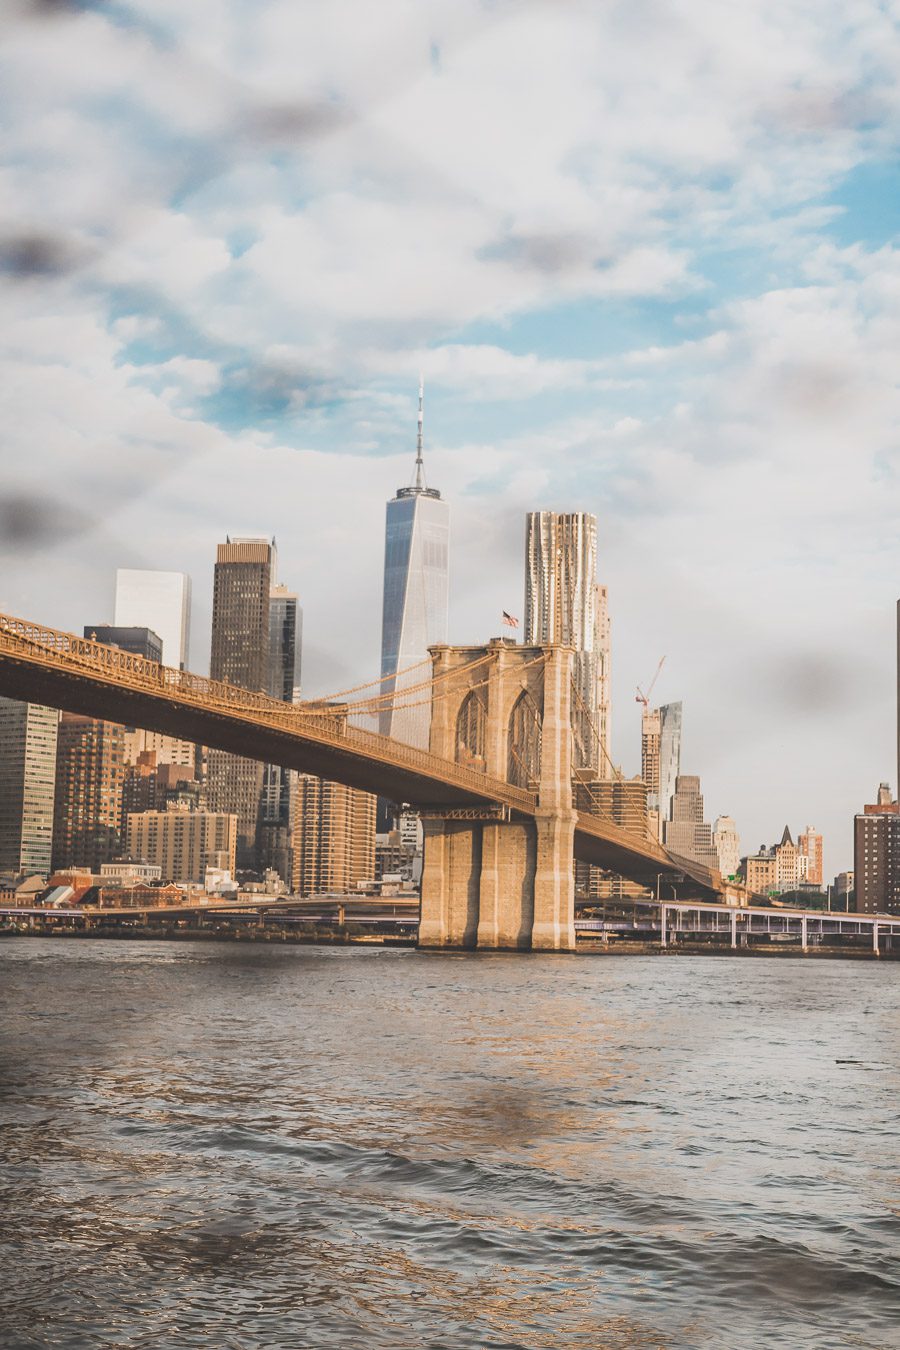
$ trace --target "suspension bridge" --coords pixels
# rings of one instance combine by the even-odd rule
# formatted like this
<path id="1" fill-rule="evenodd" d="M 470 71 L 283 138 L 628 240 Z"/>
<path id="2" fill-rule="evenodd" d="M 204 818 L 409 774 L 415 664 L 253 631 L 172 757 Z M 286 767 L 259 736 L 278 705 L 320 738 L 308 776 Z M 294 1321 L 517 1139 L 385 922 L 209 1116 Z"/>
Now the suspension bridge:
<path id="1" fill-rule="evenodd" d="M 642 815 L 626 820 L 597 808 L 597 794 L 573 770 L 573 754 L 597 734 L 572 678 L 572 650 L 561 646 L 521 647 L 499 638 L 482 647 L 435 647 L 429 660 L 398 674 L 295 705 L 154 662 L 100 642 L 0 614 L 0 694 L 161 733 L 346 784 L 411 805 L 421 812 L 425 837 L 420 944 L 436 946 L 569 949 L 574 946 L 574 859 L 591 863 L 674 896 L 716 899 L 723 889 L 718 874 L 670 854 L 649 833 Z M 390 706 L 430 708 L 430 743 L 428 751 L 385 737 L 373 729 Z"/>

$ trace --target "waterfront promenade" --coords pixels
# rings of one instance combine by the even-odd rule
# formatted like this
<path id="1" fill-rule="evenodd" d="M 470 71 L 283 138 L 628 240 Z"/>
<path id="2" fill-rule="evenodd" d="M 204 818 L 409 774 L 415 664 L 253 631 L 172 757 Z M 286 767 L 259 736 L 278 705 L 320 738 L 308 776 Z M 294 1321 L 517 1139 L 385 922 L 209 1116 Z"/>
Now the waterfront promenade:
<path id="1" fill-rule="evenodd" d="M 0 907 L 0 930 L 10 934 L 188 938 L 192 935 L 225 940 L 284 941 L 400 942 L 417 945 L 420 903 L 415 895 L 386 897 L 341 894 L 309 897 L 259 897 L 143 907 L 70 908 Z M 575 910 L 576 951 L 605 953 L 641 951 L 722 953 L 900 958 L 900 917 L 766 906 L 735 907 L 691 901 L 648 900 L 610 907 L 611 913 L 598 916 L 603 907 L 583 901 Z"/>

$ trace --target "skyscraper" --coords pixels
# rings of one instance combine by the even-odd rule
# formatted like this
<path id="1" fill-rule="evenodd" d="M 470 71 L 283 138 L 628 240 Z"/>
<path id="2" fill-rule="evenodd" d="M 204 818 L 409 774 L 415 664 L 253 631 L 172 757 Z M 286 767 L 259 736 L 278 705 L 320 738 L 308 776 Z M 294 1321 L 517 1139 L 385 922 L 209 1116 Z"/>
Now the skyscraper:
<path id="1" fill-rule="evenodd" d="M 866 805 L 854 818 L 854 861 L 856 912 L 900 914 L 900 804 L 893 800 L 887 782 L 879 785 L 876 803 Z"/>
<path id="2" fill-rule="evenodd" d="M 116 576 L 114 622 L 117 627 L 137 626 L 151 628 L 162 641 L 162 662 L 176 668 L 188 668 L 191 588 L 190 578 L 183 573 L 138 569 L 117 569 Z"/>
<path id="3" fill-rule="evenodd" d="M 651 709 L 644 703 L 642 716 L 641 763 L 641 776 L 647 788 L 648 827 L 653 837 L 661 839 L 661 818 L 659 806 L 659 766 L 661 719 L 659 708 Z"/>
<path id="4" fill-rule="evenodd" d="M 0 697 L 0 872 L 48 874 L 51 866 L 58 724 L 58 710 Z"/>
<path id="5" fill-rule="evenodd" d="M 264 767 L 259 816 L 258 838 L 259 870 L 274 869 L 288 885 L 291 879 L 292 789 L 296 775 L 279 765 L 268 764 Z M 285 586 L 276 583 L 271 587 L 269 614 L 269 694 L 285 702 L 293 702 L 299 694 L 301 661 L 302 615 L 297 599 Z"/>
<path id="6" fill-rule="evenodd" d="M 294 831 L 292 890 L 301 895 L 355 889 L 360 881 L 372 880 L 375 875 L 375 837 L 376 799 L 372 794 L 311 775 L 299 774 L 297 782 Z"/>
<path id="7" fill-rule="evenodd" d="M 823 836 L 812 827 L 808 825 L 803 833 L 799 834 L 797 843 L 800 855 L 806 859 L 805 870 L 805 879 L 811 884 L 822 886 L 823 882 Z"/>
<path id="8" fill-rule="evenodd" d="M 671 801 L 671 818 L 664 822 L 664 844 L 673 854 L 702 864 L 718 871 L 718 855 L 713 843 L 711 827 L 702 819 L 704 806 L 699 777 L 692 775 L 678 775 Z"/>
<path id="9" fill-rule="evenodd" d="M 608 728 L 600 724 L 608 721 L 608 622 L 606 589 L 596 584 L 597 536 L 596 518 L 587 512 L 567 513 L 535 511 L 526 516 L 526 577 L 524 642 L 529 645 L 566 644 L 575 650 L 573 673 L 578 695 L 573 704 L 574 768 L 592 768 L 604 776 L 608 771 Z M 606 701 L 601 719 L 601 698 Z"/>
<path id="10" fill-rule="evenodd" d="M 276 556 L 275 544 L 263 538 L 228 538 L 225 544 L 218 545 L 214 579 L 210 676 L 254 692 L 267 691 L 269 687 L 269 641 L 270 595 Z"/>
<path id="11" fill-rule="evenodd" d="M 63 712 L 59 724 L 52 861 L 54 869 L 76 865 L 98 871 L 101 864 L 113 860 L 119 852 L 122 797 L 125 771 L 124 754 L 124 727 L 89 717 Z"/>
<path id="12" fill-rule="evenodd" d="M 680 765 L 682 730 L 682 704 L 681 701 L 664 705 L 659 708 L 660 720 L 659 753 L 659 788 L 658 803 L 661 821 L 672 819 L 672 801 L 680 771 Z"/>
<path id="13" fill-rule="evenodd" d="M 271 696 L 286 702 L 294 702 L 301 683 L 302 634 L 303 612 L 296 595 L 290 592 L 286 586 L 274 582 L 270 591 L 269 612 L 269 650 L 270 654 L 269 691 Z"/>
<path id="14" fill-rule="evenodd" d="M 215 565 L 210 676 L 254 692 L 267 692 L 270 687 L 270 595 L 275 565 L 275 545 L 262 538 L 229 539 L 218 547 Z M 208 803 L 210 812 L 237 815 L 236 866 L 240 869 L 254 869 L 257 863 L 256 834 L 263 778 L 262 763 L 211 748 L 208 763 Z"/>
<path id="15" fill-rule="evenodd" d="M 423 457 L 423 390 L 420 384 L 415 474 L 412 486 L 397 489 L 396 496 L 387 503 L 386 514 L 381 673 L 385 678 L 382 688 L 385 694 L 419 682 L 429 674 L 425 667 L 395 681 L 396 672 L 427 661 L 429 646 L 448 641 L 449 508 L 437 489 L 426 485 Z M 380 716 L 381 733 L 425 749 L 429 740 L 430 709 L 424 700 L 421 706 L 387 710 Z"/>

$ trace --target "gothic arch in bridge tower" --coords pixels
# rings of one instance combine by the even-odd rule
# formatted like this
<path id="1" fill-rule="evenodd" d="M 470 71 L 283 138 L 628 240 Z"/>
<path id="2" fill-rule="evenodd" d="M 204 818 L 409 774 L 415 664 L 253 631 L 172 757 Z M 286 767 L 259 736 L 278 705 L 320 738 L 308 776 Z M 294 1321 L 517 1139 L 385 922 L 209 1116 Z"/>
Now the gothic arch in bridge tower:
<path id="1" fill-rule="evenodd" d="M 507 736 L 507 782 L 534 792 L 540 780 L 542 735 L 542 713 L 528 689 L 522 689 L 509 714 Z"/>
<path id="2" fill-rule="evenodd" d="M 487 713 L 487 699 L 485 687 L 475 687 L 463 699 L 456 721 L 455 761 L 484 772 L 486 768 L 485 757 Z"/>

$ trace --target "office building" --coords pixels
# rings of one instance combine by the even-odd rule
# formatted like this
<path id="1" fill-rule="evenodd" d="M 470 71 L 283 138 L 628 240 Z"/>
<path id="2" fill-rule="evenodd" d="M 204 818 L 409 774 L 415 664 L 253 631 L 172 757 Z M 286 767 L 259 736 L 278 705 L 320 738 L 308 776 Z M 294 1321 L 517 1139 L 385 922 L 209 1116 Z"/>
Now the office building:
<path id="1" fill-rule="evenodd" d="M 740 864 L 740 838 L 734 821 L 730 816 L 720 815 L 716 820 L 713 828 L 712 837 L 718 860 L 717 867 L 723 878 L 736 877 Z"/>
<path id="2" fill-rule="evenodd" d="M 299 701 L 301 678 L 303 612 L 298 602 L 298 597 L 282 584 L 274 583 L 270 591 L 269 608 L 269 695 L 288 703 Z"/>
<path id="3" fill-rule="evenodd" d="M 641 777 L 647 788 L 647 803 L 648 825 L 652 838 L 661 839 L 662 827 L 659 805 L 659 765 L 661 718 L 659 708 L 651 709 L 645 703 L 642 714 L 641 741 Z"/>
<path id="4" fill-rule="evenodd" d="M 84 638 L 121 649 L 126 652 L 140 656 L 155 662 L 162 662 L 162 641 L 154 631 L 146 627 L 123 627 L 111 625 L 85 625 L 83 631 Z"/>
<path id="5" fill-rule="evenodd" d="M 756 894 L 767 895 L 777 893 L 777 862 L 774 848 L 761 845 L 757 853 L 748 855 L 741 860 L 740 873 L 748 889 Z"/>
<path id="6" fill-rule="evenodd" d="M 165 811 L 171 804 L 192 810 L 205 809 L 205 792 L 194 776 L 194 768 L 158 761 L 153 751 L 144 751 L 135 765 L 126 763 L 122 795 L 122 832 L 124 837 L 128 815 L 149 811 Z"/>
<path id="7" fill-rule="evenodd" d="M 51 865 L 59 712 L 55 709 L 2 697 L 0 701 L 0 872 L 9 874 L 32 873 L 49 874 Z"/>
<path id="8" fill-rule="evenodd" d="M 125 770 L 124 751 L 124 729 L 119 725 L 63 711 L 59 722 L 52 859 L 54 869 L 79 865 L 98 872 L 101 865 L 119 856 L 122 797 Z"/>
<path id="9" fill-rule="evenodd" d="M 682 704 L 681 701 L 660 706 L 659 773 L 658 806 L 660 813 L 661 822 L 673 819 L 672 810 L 672 801 L 680 774 L 682 727 Z"/>
<path id="10" fill-rule="evenodd" d="M 214 580 L 210 676 L 253 692 L 268 692 L 270 685 L 270 595 L 275 567 L 275 544 L 263 538 L 229 539 L 217 548 Z M 208 758 L 208 804 L 211 812 L 237 815 L 236 867 L 243 869 L 257 868 L 257 828 L 264 771 L 261 763 L 211 748 Z"/>
<path id="11" fill-rule="evenodd" d="M 823 883 L 823 836 L 812 827 L 808 825 L 805 831 L 798 835 L 797 843 L 800 859 L 804 860 L 803 864 L 804 880 L 810 884 L 821 887 Z"/>
<path id="12" fill-rule="evenodd" d="M 296 774 L 278 765 L 264 765 L 258 825 L 258 866 L 260 871 L 272 870 L 289 885 L 292 873 L 291 847 L 292 842 L 293 791 Z M 296 596 L 281 584 L 273 584 L 270 593 L 269 623 L 269 695 L 288 703 L 299 700 L 302 639 L 302 612 Z"/>
<path id="13" fill-rule="evenodd" d="M 182 573 L 141 569 L 117 569 L 113 624 L 118 627 L 147 627 L 157 634 L 162 643 L 162 662 L 168 666 L 189 669 L 189 638 L 191 591 L 190 577 Z"/>
<path id="14" fill-rule="evenodd" d="M 671 801 L 671 818 L 664 822 L 664 845 L 671 853 L 685 859 L 694 861 L 712 869 L 718 870 L 718 855 L 713 843 L 711 827 L 703 820 L 703 799 L 700 789 L 699 777 L 692 775 L 678 775 Z"/>
<path id="15" fill-rule="evenodd" d="M 799 850 L 792 838 L 789 828 L 786 824 L 780 843 L 775 847 L 776 869 L 776 888 L 778 892 L 797 890 L 800 881 Z"/>
<path id="16" fill-rule="evenodd" d="M 415 473 L 412 486 L 399 488 L 386 507 L 381 669 L 383 693 L 399 693 L 429 677 L 427 665 L 429 646 L 447 642 L 449 586 L 449 508 L 437 489 L 426 485 L 423 457 L 423 392 L 420 385 Z M 429 747 L 430 707 L 427 700 L 410 695 L 408 707 L 389 707 L 380 716 L 380 733 L 421 748 Z M 408 675 L 401 674 L 411 666 L 418 667 Z"/>
<path id="17" fill-rule="evenodd" d="M 875 803 L 866 805 L 854 818 L 854 857 L 855 911 L 861 913 L 877 913 L 900 914 L 900 804 L 892 799 L 888 784 L 881 783 Z"/>
<path id="18" fill-rule="evenodd" d="M 128 815 L 126 841 L 128 855 L 157 866 L 164 881 L 203 883 L 207 867 L 220 868 L 234 872 L 238 821 L 233 814 L 188 810 L 175 805 L 164 811 L 149 811 Z"/>
<path id="19" fill-rule="evenodd" d="M 140 760 L 142 754 L 153 754 L 157 764 L 168 764 L 177 766 L 190 771 L 190 776 L 197 776 L 198 747 L 192 742 L 186 741 L 157 732 L 147 731 L 141 728 L 124 727 L 124 749 L 126 764 L 135 766 Z"/>
<path id="20" fill-rule="evenodd" d="M 597 527 L 596 517 L 587 512 L 565 513 L 538 511 L 526 514 L 526 573 L 524 641 L 527 645 L 565 644 L 574 648 L 573 675 L 576 693 L 573 700 L 574 766 L 607 773 L 609 764 L 608 730 L 609 712 L 608 700 L 609 632 L 606 589 L 596 585 Z M 604 715 L 605 726 L 601 729 L 601 698 L 606 700 Z"/>
<path id="21" fill-rule="evenodd" d="M 371 794 L 311 775 L 299 774 L 297 778 L 293 842 L 292 892 L 303 895 L 356 890 L 360 882 L 372 881 L 375 876 L 375 844 L 376 798 Z"/>
<path id="22" fill-rule="evenodd" d="M 672 799 L 680 769 L 682 720 L 682 704 L 677 702 L 651 709 L 645 705 L 642 716 L 642 742 L 641 746 L 642 774 L 648 790 L 648 819 L 657 839 L 662 839 L 664 823 L 671 818 Z"/>

